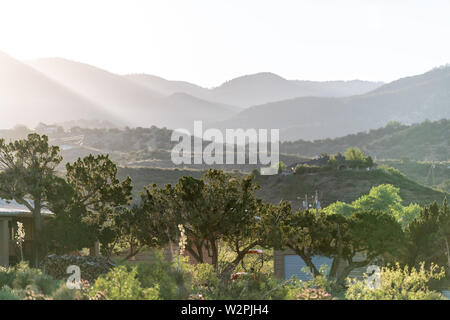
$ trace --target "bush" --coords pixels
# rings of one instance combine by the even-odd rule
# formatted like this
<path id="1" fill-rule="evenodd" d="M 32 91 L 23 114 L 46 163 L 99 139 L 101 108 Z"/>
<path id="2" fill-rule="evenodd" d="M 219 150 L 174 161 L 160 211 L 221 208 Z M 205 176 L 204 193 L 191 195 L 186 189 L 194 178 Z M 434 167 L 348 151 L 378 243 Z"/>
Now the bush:
<path id="1" fill-rule="evenodd" d="M 50 295 L 60 286 L 60 281 L 54 279 L 50 276 L 42 273 L 41 270 L 29 268 L 27 264 L 23 263 L 17 266 L 9 271 L 13 277 L 12 284 L 12 288 L 18 290 L 31 290 L 38 294 L 46 295 Z"/>
<path id="2" fill-rule="evenodd" d="M 315 277 L 310 270 L 306 267 L 301 270 L 310 275 L 313 279 L 306 281 L 302 281 L 296 280 L 290 284 L 290 288 L 289 297 L 291 300 L 293 298 L 297 300 L 333 300 L 332 292 L 336 290 L 336 284 L 332 281 L 328 280 L 325 275 L 328 274 L 328 266 L 322 265 L 319 271 L 321 275 Z"/>
<path id="3" fill-rule="evenodd" d="M 159 289 L 158 285 L 152 288 L 143 289 L 140 282 L 137 278 L 137 271 L 135 266 L 129 272 L 125 266 L 120 266 L 113 269 L 105 275 L 98 278 L 90 289 L 90 297 L 95 298 L 100 292 L 107 300 L 155 300 L 159 298 Z"/>
<path id="4" fill-rule="evenodd" d="M 223 281 L 217 289 L 208 298 L 215 299 L 238 300 L 282 300 L 286 298 L 288 290 L 284 283 L 280 283 L 272 274 L 255 273 L 255 274 L 242 275 L 235 280 L 229 280 Z"/>
<path id="5" fill-rule="evenodd" d="M 321 288 L 304 288 L 297 294 L 296 299 L 299 300 L 332 300 L 332 296 L 328 292 Z"/>
<path id="6" fill-rule="evenodd" d="M 383 173 L 387 173 L 387 174 L 405 179 L 408 179 L 402 172 L 395 168 L 383 164 L 379 166 L 378 166 L 377 170 Z"/>
<path id="7" fill-rule="evenodd" d="M 215 271 L 213 266 L 209 264 L 204 263 L 193 266 L 191 271 L 192 277 L 192 291 L 203 296 L 209 296 L 213 295 L 216 289 L 219 288 L 220 281 Z"/>
<path id="8" fill-rule="evenodd" d="M 68 288 L 67 287 L 65 283 L 61 283 L 59 287 L 53 292 L 52 297 L 55 300 L 77 300 L 81 299 L 80 294 L 77 290 L 72 290 Z"/>
<path id="9" fill-rule="evenodd" d="M 1 299 L 7 299 L 12 298 L 16 299 L 37 300 L 51 299 L 55 291 L 63 285 L 62 281 L 55 280 L 50 276 L 42 273 L 41 270 L 29 268 L 28 264 L 24 263 L 20 263 L 19 265 L 7 269 L 3 268 L 0 271 Z"/>
<path id="10" fill-rule="evenodd" d="M 22 263 L 15 267 L 12 271 L 14 278 L 12 282 L 12 288 L 16 289 L 20 289 L 24 290 L 25 289 L 29 286 L 35 285 L 34 280 L 36 279 L 40 276 L 42 276 L 42 272 L 41 271 L 37 269 L 33 269 L 29 268 L 27 264 L 23 263 Z"/>
<path id="11" fill-rule="evenodd" d="M 151 288 L 157 285 L 159 286 L 159 297 L 164 300 L 179 299 L 184 299 L 188 297 L 189 293 L 189 289 L 187 288 L 188 274 L 174 267 L 173 263 L 165 260 L 162 252 L 158 251 L 153 252 L 154 258 L 154 262 L 150 264 L 140 263 L 136 266 L 137 278 L 141 283 L 144 288 Z M 185 272 L 190 268 L 186 261 L 183 261 Z"/>
<path id="12" fill-rule="evenodd" d="M 307 164 L 298 164 L 294 169 L 294 174 L 299 174 L 299 175 L 307 173 L 313 173 L 325 170 L 329 169 L 326 167 L 324 167 L 322 168 L 318 166 L 311 166 Z"/>
<path id="13" fill-rule="evenodd" d="M 0 288 L 2 288 L 5 286 L 12 287 L 13 279 L 14 281 L 15 274 L 11 268 L 5 268 L 0 266 Z"/>
<path id="14" fill-rule="evenodd" d="M 0 290 L 0 300 L 20 300 L 20 297 L 16 294 L 7 286 L 6 286 L 1 289 Z"/>
<path id="15" fill-rule="evenodd" d="M 440 293 L 429 289 L 429 284 L 431 280 L 437 280 L 443 278 L 445 274 L 444 269 L 440 269 L 436 265 L 432 265 L 427 271 L 422 263 L 419 270 L 413 268 L 410 270 L 407 265 L 403 268 L 397 263 L 393 268 L 385 267 L 381 269 L 381 273 L 380 284 L 378 288 L 370 288 L 367 284 L 368 277 L 366 275 L 364 280 L 348 279 L 348 288 L 346 294 L 346 298 L 350 300 L 427 300 L 444 299 Z"/>

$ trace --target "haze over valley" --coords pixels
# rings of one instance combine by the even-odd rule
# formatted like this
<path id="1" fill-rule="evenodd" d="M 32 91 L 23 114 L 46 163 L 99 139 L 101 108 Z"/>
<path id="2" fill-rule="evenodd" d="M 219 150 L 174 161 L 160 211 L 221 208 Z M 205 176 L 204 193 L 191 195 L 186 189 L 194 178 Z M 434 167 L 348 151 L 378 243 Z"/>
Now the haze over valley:
<path id="1" fill-rule="evenodd" d="M 450 67 L 443 66 L 420 75 L 403 78 L 387 84 L 360 80 L 346 81 L 327 81 L 287 80 L 273 73 L 265 72 L 232 79 L 217 87 L 208 89 L 188 82 L 167 80 L 153 75 L 141 74 L 120 75 L 86 64 L 59 58 L 50 58 L 21 62 L 1 52 L 0 57 L 0 108 L 7 110 L 0 121 L 0 127 L 7 128 L 20 123 L 34 128 L 39 122 L 50 124 L 57 123 L 69 123 L 76 120 L 103 120 L 120 127 L 149 127 L 153 125 L 173 129 L 182 128 L 192 129 L 194 120 L 203 120 L 206 126 L 224 128 L 273 128 L 280 129 L 281 140 L 310 140 L 335 137 L 383 126 L 392 121 L 409 124 L 450 117 Z"/>

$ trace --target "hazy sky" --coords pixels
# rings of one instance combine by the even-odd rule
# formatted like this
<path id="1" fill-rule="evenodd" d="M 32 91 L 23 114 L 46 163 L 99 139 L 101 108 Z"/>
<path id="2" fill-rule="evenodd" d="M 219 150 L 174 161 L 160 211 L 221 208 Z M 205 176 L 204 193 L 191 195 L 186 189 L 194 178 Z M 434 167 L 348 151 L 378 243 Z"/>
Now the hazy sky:
<path id="1" fill-rule="evenodd" d="M 337 79 L 360 79 L 389 81 L 404 76 L 422 73 L 434 67 L 450 62 L 450 1 L 444 0 L 231 0 L 147 0 L 138 1 L 90 0 L 30 0 L 0 0 L 0 50 L 20 59 L 32 59 L 42 57 L 62 57 L 92 64 L 117 73 L 149 73 L 175 80 L 185 80 L 210 87 L 240 75 L 266 71 L 273 72 L 290 79 L 330 80 Z"/>

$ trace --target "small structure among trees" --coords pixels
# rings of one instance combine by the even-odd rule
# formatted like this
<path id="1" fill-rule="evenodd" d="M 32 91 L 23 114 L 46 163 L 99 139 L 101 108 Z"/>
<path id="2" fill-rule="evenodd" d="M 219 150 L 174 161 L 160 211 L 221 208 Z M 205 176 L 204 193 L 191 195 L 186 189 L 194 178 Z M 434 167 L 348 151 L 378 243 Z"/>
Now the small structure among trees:
<path id="1" fill-rule="evenodd" d="M 8 203 L 5 201 L 0 199 L 0 266 L 6 267 L 22 260 L 31 260 L 32 258 L 34 226 L 32 214 L 28 208 L 13 201 Z M 22 241 L 19 249 L 19 244 L 17 240 L 19 228 L 20 223 L 24 233 Z M 46 220 L 53 214 L 48 210 L 42 210 L 42 219 Z"/>
<path id="2" fill-rule="evenodd" d="M 319 156 L 313 159 L 296 163 L 291 166 L 291 170 L 295 173 L 298 174 L 314 172 L 318 170 L 332 170 L 355 169 L 359 169 L 372 168 L 374 165 L 373 159 L 369 156 L 365 156 L 363 152 L 359 148 L 349 147 L 343 156 L 341 153 L 334 155 L 328 155 L 327 153 L 323 153 Z"/>

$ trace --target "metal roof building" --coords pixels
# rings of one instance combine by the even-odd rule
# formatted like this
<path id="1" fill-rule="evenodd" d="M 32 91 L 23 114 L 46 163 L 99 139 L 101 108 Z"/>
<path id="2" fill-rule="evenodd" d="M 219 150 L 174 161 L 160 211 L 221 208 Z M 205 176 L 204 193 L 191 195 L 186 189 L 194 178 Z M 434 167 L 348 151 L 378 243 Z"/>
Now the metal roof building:
<path id="1" fill-rule="evenodd" d="M 14 235 L 17 222 L 22 222 L 24 226 L 25 232 L 24 250 L 26 254 L 31 251 L 33 232 L 33 227 L 32 214 L 27 207 L 14 201 L 7 201 L 3 199 L 0 199 L 0 266 L 8 266 L 11 258 L 16 257 L 16 245 L 14 239 Z M 53 215 L 49 210 L 43 209 L 41 213 L 43 217 Z"/>

